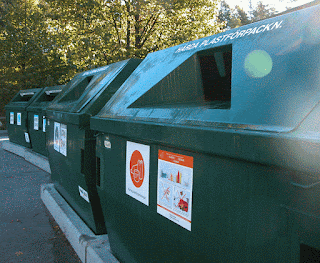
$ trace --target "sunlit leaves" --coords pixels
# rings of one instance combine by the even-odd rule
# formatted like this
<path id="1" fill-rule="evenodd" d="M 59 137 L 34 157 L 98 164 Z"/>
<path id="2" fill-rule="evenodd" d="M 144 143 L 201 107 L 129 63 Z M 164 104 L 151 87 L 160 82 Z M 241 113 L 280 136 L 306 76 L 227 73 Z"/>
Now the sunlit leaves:
<path id="1" fill-rule="evenodd" d="M 165 0 L 107 0 L 87 1 L 82 0 L 74 1 L 55 1 L 53 0 L 49 2 L 60 12 L 57 15 L 59 23 L 59 27 L 64 28 L 65 39 L 67 40 L 64 44 L 64 52 L 72 56 L 74 62 L 80 70 L 104 64 L 117 61 L 131 57 L 144 57 L 150 52 L 204 36 L 214 34 L 218 29 L 215 19 L 216 15 L 216 1 L 205 0 L 197 1 Z M 63 24 L 66 19 L 70 28 Z M 70 49 L 77 50 L 77 52 L 70 53 Z M 72 48 L 69 43 L 74 43 Z M 90 49 L 86 48 L 90 45 Z"/>
<path id="2" fill-rule="evenodd" d="M 188 41 L 217 33 L 220 27 L 216 20 L 217 14 L 217 0 L 92 0 L 0 0 L 0 89 L 10 90 L 13 94 L 18 90 L 26 88 L 39 87 L 62 84 L 71 79 L 75 73 L 133 57 L 143 58 L 150 52 L 162 49 Z"/>
<path id="3" fill-rule="evenodd" d="M 4 22 L 0 31 L 0 88 L 1 86 L 0 98 L 1 102 L 0 115 L 3 116 L 3 107 L 12 97 L 18 90 L 23 89 L 53 85 L 58 83 L 63 77 L 64 72 L 68 71 L 66 64 L 62 62 L 55 52 L 55 40 L 48 30 L 46 21 L 47 15 L 51 11 L 46 3 L 32 0 L 16 0 L 12 1 L 1 1 L 1 18 Z"/>

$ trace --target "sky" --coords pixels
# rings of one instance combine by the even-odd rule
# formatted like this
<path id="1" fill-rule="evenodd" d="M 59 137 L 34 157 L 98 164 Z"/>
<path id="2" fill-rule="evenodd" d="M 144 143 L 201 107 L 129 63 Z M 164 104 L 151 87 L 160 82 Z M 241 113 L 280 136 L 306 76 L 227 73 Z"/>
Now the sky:
<path id="1" fill-rule="evenodd" d="M 290 7 L 291 8 L 305 4 L 314 1 L 312 0 L 299 0 L 292 2 L 289 0 L 281 0 L 283 1 L 277 0 L 261 0 L 264 5 L 269 5 L 270 7 L 274 7 L 276 10 L 277 11 L 281 12 L 286 10 L 286 7 Z M 249 0 L 225 0 L 228 4 L 229 6 L 233 8 L 236 4 L 237 5 L 241 7 L 246 11 L 249 11 Z M 259 0 L 251 0 L 253 8 L 254 7 L 255 7 L 257 2 L 259 2 Z"/>

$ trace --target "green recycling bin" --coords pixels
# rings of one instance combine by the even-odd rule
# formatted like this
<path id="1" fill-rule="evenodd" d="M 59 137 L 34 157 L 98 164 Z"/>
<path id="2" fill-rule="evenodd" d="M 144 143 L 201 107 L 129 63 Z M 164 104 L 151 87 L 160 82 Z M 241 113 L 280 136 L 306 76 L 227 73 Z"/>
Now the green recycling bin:
<path id="1" fill-rule="evenodd" d="M 149 54 L 100 112 L 90 120 L 91 129 L 98 132 L 96 155 L 99 160 L 97 167 L 100 178 L 97 185 L 112 251 L 121 262 L 283 262 L 298 263 L 300 258 L 300 247 L 305 245 L 320 250 L 320 121 L 320 24 L 318 17 L 320 5 L 248 25 L 216 35 Z"/>
<path id="2" fill-rule="evenodd" d="M 105 104 L 138 65 L 142 61 L 139 59 L 130 59 L 81 73 L 74 77 L 71 81 L 49 106 L 47 107 L 46 112 L 48 120 L 48 144 L 49 160 L 51 171 L 51 176 L 56 188 L 87 225 L 97 234 L 102 234 L 106 233 L 105 225 L 100 202 L 96 188 L 96 178 L 97 176 L 95 168 L 97 160 L 95 156 L 96 136 L 94 132 L 90 129 L 90 117 L 98 113 Z"/>
<path id="3" fill-rule="evenodd" d="M 28 118 L 26 109 L 36 98 L 39 93 L 43 89 L 35 89 L 20 90 L 13 98 L 5 107 L 6 113 L 6 118 L 8 134 L 10 142 L 12 142 L 28 148 L 31 148 L 30 136 L 29 135 Z"/>
<path id="4" fill-rule="evenodd" d="M 46 132 L 46 116 L 45 111 L 48 106 L 54 99 L 62 90 L 65 85 L 59 85 L 57 86 L 47 87 L 42 90 L 38 95 L 36 99 L 27 107 L 26 112 L 27 110 L 28 120 L 29 134 L 32 146 L 32 150 L 47 157 L 48 155 L 47 149 Z"/>

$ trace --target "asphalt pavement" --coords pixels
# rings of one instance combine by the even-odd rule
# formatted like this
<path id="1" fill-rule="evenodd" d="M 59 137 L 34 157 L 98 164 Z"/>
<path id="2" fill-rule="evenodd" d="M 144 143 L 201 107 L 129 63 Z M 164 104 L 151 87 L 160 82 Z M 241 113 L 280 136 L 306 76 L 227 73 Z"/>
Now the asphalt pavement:
<path id="1" fill-rule="evenodd" d="M 70 263 L 77 262 L 81 262 L 79 258 L 63 233 L 43 203 L 40 197 L 40 185 L 50 183 L 50 174 L 28 162 L 23 158 L 10 152 L 5 151 L 2 147 L 2 143 L 8 140 L 6 132 L 0 130 L 0 178 L 1 182 L 0 187 L 0 262 L 13 263 L 18 262 L 33 263 L 38 262 L 55 263 L 66 262 Z"/>

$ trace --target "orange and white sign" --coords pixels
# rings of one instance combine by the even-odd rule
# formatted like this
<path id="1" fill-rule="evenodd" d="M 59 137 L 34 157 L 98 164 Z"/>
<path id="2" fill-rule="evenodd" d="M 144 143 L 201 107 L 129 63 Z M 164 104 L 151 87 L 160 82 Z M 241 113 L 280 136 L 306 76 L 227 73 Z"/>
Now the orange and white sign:
<path id="1" fill-rule="evenodd" d="M 150 146 L 136 143 L 127 141 L 126 156 L 126 194 L 134 198 L 148 206 L 149 204 L 149 175 L 150 153 Z"/>
<path id="2" fill-rule="evenodd" d="M 172 221 L 190 231 L 191 231 L 192 194 L 193 180 L 193 157 L 170 152 L 159 150 L 158 155 L 158 177 L 157 200 L 157 212 Z"/>

